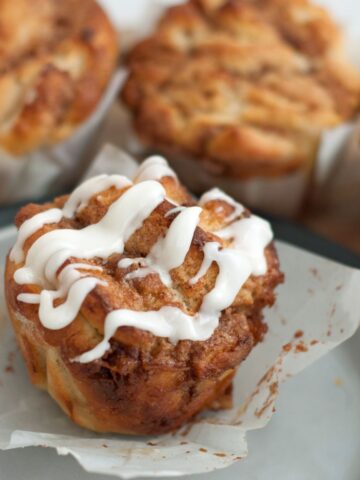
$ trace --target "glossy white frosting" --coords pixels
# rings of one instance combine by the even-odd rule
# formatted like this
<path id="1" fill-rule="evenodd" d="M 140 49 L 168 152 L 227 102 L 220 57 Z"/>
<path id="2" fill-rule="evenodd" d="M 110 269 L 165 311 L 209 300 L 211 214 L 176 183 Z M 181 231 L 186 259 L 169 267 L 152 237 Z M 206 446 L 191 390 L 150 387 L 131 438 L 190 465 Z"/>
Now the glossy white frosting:
<path id="1" fill-rule="evenodd" d="M 141 164 L 135 177 L 134 182 L 141 182 L 145 180 L 159 180 L 164 177 L 170 176 L 176 178 L 175 172 L 170 168 L 166 159 L 160 156 L 155 155 L 150 157 Z"/>
<path id="2" fill-rule="evenodd" d="M 99 176 L 84 183 L 70 196 L 63 209 L 46 215 L 39 214 L 23 224 L 11 255 L 14 261 L 25 260 L 24 265 L 15 272 L 14 279 L 19 284 L 37 284 L 41 289 L 40 294 L 20 294 L 18 300 L 26 303 L 39 304 L 39 319 L 47 329 L 61 329 L 70 324 L 77 316 L 86 297 L 95 287 L 100 285 L 106 288 L 106 283 L 94 274 L 100 268 L 85 262 L 96 257 L 105 260 L 114 253 L 123 254 L 125 244 L 131 236 L 166 197 L 165 188 L 158 182 L 163 176 L 175 175 L 162 157 L 152 157 L 141 165 L 134 184 L 120 176 Z M 119 327 L 128 326 L 146 330 L 157 336 L 166 337 L 173 342 L 184 340 L 202 341 L 208 339 L 217 327 L 222 311 L 231 305 L 239 291 L 251 274 L 258 275 L 266 272 L 265 246 L 273 239 L 269 224 L 258 217 L 240 218 L 244 208 L 218 189 L 214 189 L 203 196 L 200 203 L 204 206 L 211 200 L 220 199 L 230 204 L 234 210 L 227 218 L 227 227 L 213 233 L 224 239 L 232 240 L 231 248 L 223 248 L 219 242 L 207 242 L 203 248 L 204 257 L 199 270 L 189 284 L 194 284 L 201 280 L 213 263 L 217 264 L 218 272 L 214 288 L 205 295 L 199 311 L 192 316 L 173 306 L 165 306 L 157 311 L 134 311 L 127 309 L 114 310 L 105 317 L 104 338 L 94 349 L 79 356 L 75 361 L 88 362 L 99 358 L 109 349 L 109 341 Z M 176 214 L 165 234 L 157 240 L 145 258 L 121 258 L 117 268 L 126 268 L 136 263 L 138 268 L 126 275 L 125 279 L 130 282 L 134 279 L 155 273 L 167 287 L 172 288 L 171 270 L 182 265 L 189 251 L 202 209 L 198 207 L 175 206 L 170 213 Z M 112 186 L 118 188 L 130 187 L 109 207 L 107 212 L 99 222 L 80 229 L 57 229 L 44 234 L 34 242 L 24 259 L 22 246 L 28 237 L 43 225 L 73 215 L 87 204 L 91 197 Z M 84 263 L 74 263 L 63 266 L 71 257 L 84 259 Z M 59 306 L 54 307 L 54 299 L 65 299 Z"/>
<path id="3" fill-rule="evenodd" d="M 63 215 L 62 210 L 55 208 L 53 208 L 37 214 L 32 217 L 24 222 L 19 229 L 16 242 L 10 253 L 10 260 L 18 263 L 24 261 L 24 256 L 23 247 L 26 240 L 32 235 L 46 224 L 56 223 L 60 221 Z"/>
<path id="4" fill-rule="evenodd" d="M 120 189 L 131 185 L 132 181 L 121 175 L 107 175 L 103 174 L 89 179 L 76 188 L 63 207 L 63 216 L 67 218 L 73 217 L 76 211 L 80 211 L 87 205 L 89 200 L 94 196 L 112 187 Z"/>
<path id="5" fill-rule="evenodd" d="M 228 222 L 232 222 L 242 214 L 246 209 L 239 203 L 234 200 L 234 199 L 218 188 L 214 188 L 206 192 L 201 196 L 199 201 L 199 205 L 202 206 L 211 201 L 219 200 L 224 202 L 228 204 L 233 208 L 233 212 L 224 219 Z"/>

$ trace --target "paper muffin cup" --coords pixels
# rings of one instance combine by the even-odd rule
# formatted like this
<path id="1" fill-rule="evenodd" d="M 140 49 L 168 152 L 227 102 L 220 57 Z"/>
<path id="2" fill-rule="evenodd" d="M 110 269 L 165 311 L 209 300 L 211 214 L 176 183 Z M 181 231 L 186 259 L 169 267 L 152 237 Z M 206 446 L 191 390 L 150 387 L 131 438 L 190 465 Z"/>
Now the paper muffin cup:
<path id="1" fill-rule="evenodd" d="M 123 72 L 118 71 L 113 76 L 96 109 L 91 115 L 76 131 L 70 138 L 51 147 L 41 149 L 22 156 L 13 156 L 0 148 L 0 204 L 8 204 L 62 193 L 73 186 L 86 168 L 88 163 L 88 153 L 100 132 L 103 121 L 120 88 L 124 76 Z"/>

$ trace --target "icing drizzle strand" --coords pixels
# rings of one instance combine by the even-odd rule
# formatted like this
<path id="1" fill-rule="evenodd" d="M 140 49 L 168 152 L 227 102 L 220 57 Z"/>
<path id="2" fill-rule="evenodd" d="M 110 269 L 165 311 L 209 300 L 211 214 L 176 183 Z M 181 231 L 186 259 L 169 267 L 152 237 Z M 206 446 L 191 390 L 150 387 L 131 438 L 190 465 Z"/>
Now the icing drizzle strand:
<path id="1" fill-rule="evenodd" d="M 166 197 L 165 189 L 158 180 L 166 176 L 176 177 L 163 157 L 151 157 L 141 165 L 133 183 L 120 175 L 100 175 L 89 180 L 78 187 L 69 198 L 62 210 L 52 209 L 38 214 L 26 221 L 20 228 L 17 240 L 10 254 L 10 259 L 17 263 L 24 262 L 23 266 L 15 270 L 14 279 L 19 284 L 36 284 L 42 289 L 40 294 L 19 294 L 18 300 L 25 303 L 39 304 L 39 318 L 44 327 L 57 330 L 66 327 L 76 318 L 87 295 L 98 285 L 106 287 L 106 283 L 94 274 L 100 268 L 84 262 L 96 257 L 104 260 L 115 253 L 122 254 L 126 242 Z M 218 237 L 232 241 L 232 248 L 222 248 L 220 242 L 212 241 L 203 246 L 203 262 L 190 284 L 194 285 L 203 277 L 214 262 L 219 266 L 214 288 L 204 296 L 200 310 L 193 316 L 187 314 L 177 307 L 165 306 L 156 311 L 134 311 L 127 309 L 114 310 L 106 316 L 104 327 L 104 338 L 95 348 L 79 356 L 74 360 L 85 363 L 99 359 L 109 349 L 109 341 L 119 327 L 130 326 L 145 330 L 174 342 L 181 340 L 203 341 L 210 337 L 218 325 L 221 312 L 232 304 L 237 294 L 250 275 L 263 275 L 267 268 L 264 250 L 272 238 L 271 228 L 267 222 L 255 216 L 241 218 L 245 208 L 216 188 L 201 197 L 199 204 L 203 207 L 210 201 L 220 200 L 232 206 L 234 211 L 226 218 L 227 226 L 215 232 Z M 139 267 L 126 275 L 127 280 L 156 273 L 167 287 L 172 285 L 171 270 L 182 265 L 190 248 L 194 234 L 199 222 L 202 208 L 175 206 L 168 214 L 175 215 L 164 237 L 159 238 L 145 258 L 121 258 L 117 268 L 127 268 L 134 263 Z M 59 222 L 62 217 L 69 218 L 85 207 L 91 198 L 110 188 L 128 189 L 113 203 L 101 220 L 80 230 L 68 229 L 56 229 L 44 234 L 34 242 L 25 256 L 23 249 L 25 240 L 44 225 Z M 63 267 L 70 258 L 82 258 L 84 263 L 70 263 Z M 59 306 L 54 306 L 54 299 L 65 299 Z"/>

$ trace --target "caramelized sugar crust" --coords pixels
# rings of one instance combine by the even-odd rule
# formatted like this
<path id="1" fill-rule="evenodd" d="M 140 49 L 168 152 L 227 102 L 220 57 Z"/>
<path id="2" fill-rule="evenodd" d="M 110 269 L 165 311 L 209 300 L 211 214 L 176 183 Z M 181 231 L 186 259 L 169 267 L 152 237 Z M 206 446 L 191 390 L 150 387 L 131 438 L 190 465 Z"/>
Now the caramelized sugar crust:
<path id="1" fill-rule="evenodd" d="M 70 136 L 76 128 L 81 123 L 93 112 L 100 100 L 115 66 L 117 55 L 117 41 L 115 31 L 102 9 L 92 0 L 0 0 L 0 147 L 13 155 L 21 155 L 36 149 L 56 143 Z"/>
<path id="2" fill-rule="evenodd" d="M 277 175 L 308 167 L 315 157 L 321 132 L 352 118 L 359 109 L 360 93 L 360 76 L 345 59 L 341 44 L 341 33 L 326 11 L 307 0 L 190 0 L 186 4 L 170 8 L 161 20 L 155 33 L 134 47 L 128 58 L 130 74 L 122 92 L 122 99 L 132 112 L 136 131 L 144 145 L 164 152 L 169 156 L 188 155 L 201 161 L 208 170 L 215 174 L 247 178 L 258 175 Z"/>
<path id="3" fill-rule="evenodd" d="M 76 356 L 91 349 L 102 340 L 105 315 L 115 309 L 124 308 L 141 311 L 158 309 L 166 305 L 175 306 L 190 314 L 197 312 L 205 294 L 213 288 L 219 268 L 214 263 L 203 278 L 193 286 L 187 282 L 197 273 L 203 258 L 202 248 L 205 242 L 214 240 L 227 247 L 226 243 L 209 231 L 220 228 L 234 208 L 220 199 L 208 203 L 204 209 L 184 263 L 178 268 L 171 270 L 172 286 L 167 288 L 156 273 L 142 278 L 124 279 L 127 273 L 137 267 L 133 265 L 126 270 L 116 267 L 121 255 L 113 255 L 105 261 L 96 258 L 80 261 L 103 267 L 103 271 L 92 271 L 91 276 L 95 275 L 106 281 L 106 285 L 99 285 L 87 296 L 77 317 L 69 326 L 60 330 L 47 330 L 39 321 L 38 306 L 19 302 L 17 298 L 20 293 L 39 293 L 39 287 L 32 285 L 18 285 L 13 278 L 14 272 L 23 265 L 7 260 L 6 279 L 6 297 L 14 328 L 33 383 L 49 392 L 73 421 L 82 426 L 100 432 L 118 432 L 132 434 L 157 434 L 174 430 L 205 408 L 211 406 L 229 405 L 229 389 L 237 367 L 247 356 L 255 344 L 261 340 L 267 328 L 262 319 L 262 309 L 275 303 L 274 289 L 283 279 L 274 245 L 269 245 L 266 250 L 268 270 L 264 276 L 250 277 L 238 294 L 232 305 L 222 312 L 219 326 L 207 341 L 179 341 L 175 346 L 166 338 L 157 337 L 148 332 L 130 327 L 120 327 L 111 341 L 111 348 L 101 359 L 85 364 L 70 361 Z M 139 229 L 126 242 L 123 257 L 144 257 L 154 244 L 166 231 L 176 214 L 164 216 L 174 206 L 166 199 L 152 213 Z M 62 228 L 79 229 L 99 221 L 113 202 L 123 194 L 126 188 L 121 190 L 112 187 L 91 199 L 88 205 L 72 219 L 62 219 L 58 224 L 46 225 L 25 242 L 25 253 L 39 237 L 52 230 Z M 167 197 L 185 205 L 195 204 L 194 199 L 171 177 L 164 177 L 161 182 L 167 191 Z M 62 197 L 44 205 L 30 204 L 22 208 L 16 218 L 17 227 L 40 211 L 55 207 L 62 207 L 67 197 Z M 68 262 L 77 262 L 81 259 L 71 258 Z"/>

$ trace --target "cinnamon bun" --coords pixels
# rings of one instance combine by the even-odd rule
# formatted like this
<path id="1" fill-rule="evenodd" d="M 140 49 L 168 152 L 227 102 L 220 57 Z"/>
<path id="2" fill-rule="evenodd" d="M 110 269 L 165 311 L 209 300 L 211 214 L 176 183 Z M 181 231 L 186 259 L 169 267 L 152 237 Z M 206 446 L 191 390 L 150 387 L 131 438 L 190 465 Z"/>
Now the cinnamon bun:
<path id="1" fill-rule="evenodd" d="M 71 419 L 81 426 L 100 432 L 119 432 L 129 434 L 158 434 L 174 430 L 206 407 L 223 405 L 222 398 L 228 403 L 231 384 L 237 368 L 268 329 L 263 320 L 263 309 L 275 302 L 274 288 L 283 281 L 269 223 L 251 213 L 220 190 L 212 189 L 197 202 L 185 189 L 162 157 L 152 157 L 143 163 L 132 181 L 120 175 L 101 175 L 86 181 L 67 197 L 60 197 L 45 205 L 30 204 L 22 208 L 16 218 L 18 233 L 17 240 L 8 257 L 6 271 L 6 295 L 9 312 L 32 382 L 49 393 Z"/>

